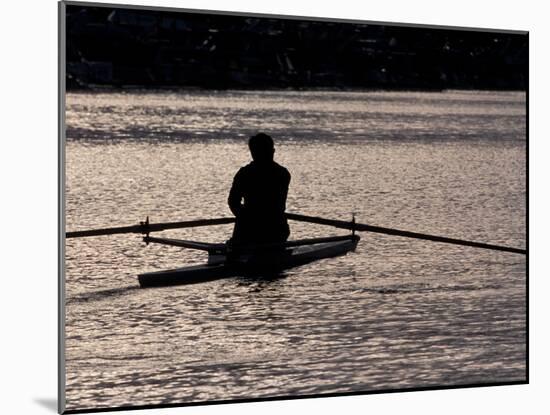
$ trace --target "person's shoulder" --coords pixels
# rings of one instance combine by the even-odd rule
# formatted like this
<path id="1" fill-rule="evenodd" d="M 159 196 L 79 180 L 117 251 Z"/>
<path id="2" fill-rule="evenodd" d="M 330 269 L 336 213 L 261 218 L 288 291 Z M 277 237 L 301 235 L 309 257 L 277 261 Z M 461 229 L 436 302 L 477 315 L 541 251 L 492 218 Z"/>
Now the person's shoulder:
<path id="1" fill-rule="evenodd" d="M 253 168 L 252 163 L 250 163 L 246 165 L 241 167 L 237 172 L 235 176 L 236 177 L 245 177 L 250 175 L 254 173 L 252 172 Z"/>
<path id="2" fill-rule="evenodd" d="M 251 172 L 254 168 L 254 167 L 253 163 L 249 163 L 243 166 L 239 169 L 238 173 L 246 173 Z"/>
<path id="3" fill-rule="evenodd" d="M 275 162 L 274 163 L 275 167 L 279 173 L 280 174 L 284 177 L 290 178 L 290 172 L 283 166 Z"/>

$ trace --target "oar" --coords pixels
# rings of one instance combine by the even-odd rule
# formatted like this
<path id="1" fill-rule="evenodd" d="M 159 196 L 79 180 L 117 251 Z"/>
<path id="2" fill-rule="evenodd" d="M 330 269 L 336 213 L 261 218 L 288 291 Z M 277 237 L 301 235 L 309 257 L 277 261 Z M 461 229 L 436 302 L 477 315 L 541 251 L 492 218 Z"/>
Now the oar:
<path id="1" fill-rule="evenodd" d="M 155 232 L 170 229 L 185 228 L 206 226 L 213 225 L 229 224 L 234 222 L 236 218 L 225 217 L 227 218 L 204 219 L 184 221 L 153 224 L 149 223 L 149 219 L 137 225 L 130 226 L 106 228 L 67 232 L 65 238 L 85 237 L 106 235 L 119 234 L 134 233 L 147 234 L 151 232 Z"/>
<path id="2" fill-rule="evenodd" d="M 523 254 L 526 254 L 526 249 L 521 249 L 478 242 L 425 234 L 407 231 L 364 224 L 359 223 L 342 221 L 291 213 L 286 214 L 288 219 L 305 222 L 331 226 L 354 231 L 364 231 L 404 237 L 420 239 L 465 246 Z"/>

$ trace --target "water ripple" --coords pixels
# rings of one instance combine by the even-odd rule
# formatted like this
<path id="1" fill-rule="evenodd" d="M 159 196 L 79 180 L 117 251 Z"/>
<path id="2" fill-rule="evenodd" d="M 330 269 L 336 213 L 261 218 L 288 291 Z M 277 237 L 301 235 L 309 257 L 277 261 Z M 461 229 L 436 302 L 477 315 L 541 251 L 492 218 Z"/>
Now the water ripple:
<path id="1" fill-rule="evenodd" d="M 275 278 L 237 277 L 203 284 L 139 290 L 136 274 L 205 262 L 205 253 L 143 243 L 138 235 L 69 239 L 66 248 L 66 349 L 67 409 L 345 392 L 526 380 L 526 258 L 508 254 L 365 233 L 356 252 L 290 270 Z M 293 173 L 287 204 L 290 211 L 347 220 L 354 212 L 360 222 L 504 245 L 525 247 L 526 214 L 525 93 L 450 91 L 445 93 L 357 92 L 134 92 L 129 93 L 67 94 L 67 230 L 135 224 L 149 216 L 152 222 L 228 216 L 227 193 L 236 170 L 249 160 L 245 139 L 258 130 L 270 131 L 278 141 L 276 158 Z M 232 226 L 223 226 L 161 232 L 163 236 L 214 242 L 227 240 Z M 340 234 L 323 226 L 290 223 L 293 239 Z"/>

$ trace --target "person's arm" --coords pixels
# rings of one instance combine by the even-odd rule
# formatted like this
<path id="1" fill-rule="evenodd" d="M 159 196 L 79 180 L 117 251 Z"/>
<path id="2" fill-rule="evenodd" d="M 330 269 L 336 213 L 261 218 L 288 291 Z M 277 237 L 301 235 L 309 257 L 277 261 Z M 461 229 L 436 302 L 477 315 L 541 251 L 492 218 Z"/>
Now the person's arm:
<path id="1" fill-rule="evenodd" d="M 279 209 L 284 213 L 286 209 L 286 203 L 291 177 L 290 173 L 286 170 L 285 169 L 284 180 L 285 184 L 284 185 L 284 189 L 281 200 L 282 205 Z"/>
<path id="2" fill-rule="evenodd" d="M 241 175 L 239 171 L 235 176 L 233 180 L 232 186 L 229 193 L 228 202 L 229 207 L 234 216 L 238 217 L 242 211 L 243 207 L 241 203 L 243 197 L 242 184 L 242 179 Z"/>

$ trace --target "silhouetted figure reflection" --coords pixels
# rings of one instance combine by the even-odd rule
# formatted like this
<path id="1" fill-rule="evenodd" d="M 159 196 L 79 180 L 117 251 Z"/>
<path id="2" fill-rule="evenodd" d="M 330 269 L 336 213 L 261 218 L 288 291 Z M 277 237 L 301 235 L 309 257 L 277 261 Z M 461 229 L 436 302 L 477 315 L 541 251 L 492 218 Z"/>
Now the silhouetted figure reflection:
<path id="1" fill-rule="evenodd" d="M 268 134 L 260 133 L 249 138 L 249 147 L 253 161 L 239 170 L 234 178 L 228 200 L 229 206 L 236 218 L 236 222 L 231 240 L 232 245 L 245 245 L 280 242 L 286 241 L 290 233 L 288 224 L 285 215 L 286 202 L 289 184 L 291 176 L 288 170 L 274 161 L 275 148 L 272 138 Z"/>

